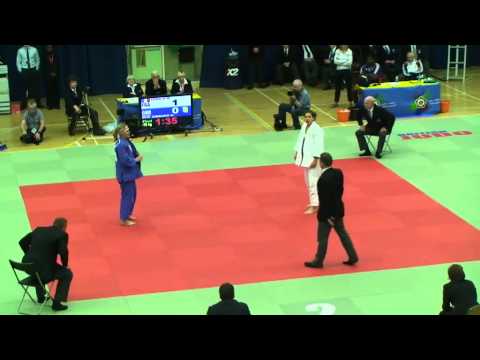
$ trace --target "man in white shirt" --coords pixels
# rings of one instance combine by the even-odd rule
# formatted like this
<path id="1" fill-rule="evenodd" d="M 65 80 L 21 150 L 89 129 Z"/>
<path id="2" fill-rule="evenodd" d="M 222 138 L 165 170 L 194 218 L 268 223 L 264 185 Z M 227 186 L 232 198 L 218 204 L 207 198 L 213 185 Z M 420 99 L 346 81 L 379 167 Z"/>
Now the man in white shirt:
<path id="1" fill-rule="evenodd" d="M 40 71 L 39 73 L 40 65 L 40 59 L 38 51 L 35 47 L 29 45 L 25 45 L 18 49 L 17 54 L 16 63 L 17 69 L 23 78 L 26 89 L 26 95 L 22 102 L 22 109 L 26 108 L 26 100 L 29 98 L 35 99 L 38 107 L 42 108 L 40 100 Z"/>
<path id="2" fill-rule="evenodd" d="M 299 133 L 295 147 L 295 151 L 294 160 L 296 165 L 304 169 L 304 173 L 305 181 L 309 195 L 309 204 L 305 210 L 305 214 L 312 214 L 318 212 L 319 203 L 317 189 L 317 183 L 321 174 L 321 170 L 319 161 L 320 155 L 324 150 L 324 131 L 316 122 L 316 113 L 310 110 L 305 112 L 304 119 L 305 120 Z"/>
<path id="3" fill-rule="evenodd" d="M 302 70 L 305 77 L 306 83 L 311 86 L 316 86 L 318 81 L 318 65 L 315 59 L 312 49 L 311 45 L 301 45 L 301 52 L 303 61 L 302 64 Z"/>

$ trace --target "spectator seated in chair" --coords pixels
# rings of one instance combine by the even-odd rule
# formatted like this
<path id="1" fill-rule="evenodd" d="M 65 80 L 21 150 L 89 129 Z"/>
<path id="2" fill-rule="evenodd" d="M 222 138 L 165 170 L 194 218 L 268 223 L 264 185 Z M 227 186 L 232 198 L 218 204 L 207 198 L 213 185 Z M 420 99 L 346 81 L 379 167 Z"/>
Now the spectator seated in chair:
<path id="1" fill-rule="evenodd" d="M 274 118 L 275 130 L 280 131 L 287 128 L 286 115 L 288 113 L 292 114 L 293 124 L 294 128 L 298 130 L 302 128 L 299 121 L 299 117 L 305 114 L 309 109 L 310 111 L 311 101 L 310 96 L 307 90 L 304 88 L 303 83 L 300 79 L 295 79 L 292 84 L 292 90 L 288 92 L 289 99 L 289 103 L 280 103 L 278 110 L 278 114 L 273 115 Z"/>
<path id="2" fill-rule="evenodd" d="M 423 78 L 424 72 L 422 61 L 416 58 L 415 54 L 412 52 L 407 52 L 407 61 L 404 62 L 402 66 L 402 73 L 399 77 L 400 80 L 405 81 L 414 80 L 418 80 Z"/>
<path id="3" fill-rule="evenodd" d="M 158 71 L 153 71 L 151 74 L 151 79 L 148 80 L 145 84 L 145 92 L 147 97 L 163 96 L 168 95 L 167 85 L 165 80 L 160 79 L 160 75 L 159 75 Z"/>
<path id="4" fill-rule="evenodd" d="M 23 119 L 21 123 L 21 127 L 22 135 L 20 138 L 21 142 L 28 144 L 34 143 L 35 145 L 39 145 L 43 140 L 43 135 L 46 130 L 43 112 L 37 108 L 37 102 L 33 99 L 29 99 L 27 102 L 27 109 L 23 115 Z"/>
<path id="5" fill-rule="evenodd" d="M 360 74 L 359 85 L 363 87 L 367 87 L 373 83 L 379 83 L 383 81 L 383 75 L 381 69 L 380 64 L 376 62 L 373 55 L 368 55 L 366 64 L 362 65 L 360 69 Z"/>
<path id="6" fill-rule="evenodd" d="M 129 75 L 128 77 L 127 75 L 127 83 L 122 94 L 123 98 L 140 97 L 142 97 L 144 93 L 142 88 L 140 84 L 136 82 L 134 77 L 133 75 Z"/>
<path id="7" fill-rule="evenodd" d="M 478 304 L 477 294 L 475 286 L 472 281 L 465 279 L 465 274 L 461 265 L 453 264 L 448 268 L 448 276 L 451 281 L 443 286 L 443 303 L 440 315 L 466 315 L 469 311 L 469 309 Z"/>
<path id="8" fill-rule="evenodd" d="M 364 99 L 364 106 L 358 112 L 358 121 L 360 128 L 356 131 L 356 135 L 360 150 L 364 152 L 359 155 L 362 156 L 372 156 L 365 138 L 366 135 L 379 136 L 379 139 L 375 156 L 379 159 L 382 157 L 383 148 L 386 140 L 386 136 L 391 132 L 395 119 L 394 115 L 385 109 L 375 104 L 375 97 L 369 96 Z M 367 119 L 367 126 L 363 125 L 363 119 Z"/>
<path id="9" fill-rule="evenodd" d="M 177 76 L 177 78 L 173 81 L 171 89 L 171 93 L 172 95 L 193 94 L 193 88 L 192 84 L 190 80 L 186 78 L 186 74 L 182 71 L 178 71 Z"/>
<path id="10" fill-rule="evenodd" d="M 89 116 L 93 126 L 93 134 L 102 136 L 106 133 L 100 126 L 99 121 L 98 112 L 91 107 L 85 104 L 84 92 L 78 86 L 78 81 L 75 76 L 71 76 L 68 81 L 68 85 L 65 98 L 65 108 L 67 116 L 72 118 L 67 130 L 71 136 L 74 134 L 75 127 L 81 116 Z M 84 89 L 88 91 L 88 88 Z"/>

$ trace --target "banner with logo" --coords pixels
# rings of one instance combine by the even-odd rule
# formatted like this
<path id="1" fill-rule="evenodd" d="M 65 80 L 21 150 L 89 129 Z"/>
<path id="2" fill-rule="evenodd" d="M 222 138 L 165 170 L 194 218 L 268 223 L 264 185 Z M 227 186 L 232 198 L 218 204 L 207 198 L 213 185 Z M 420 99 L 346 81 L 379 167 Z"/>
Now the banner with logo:
<path id="1" fill-rule="evenodd" d="M 440 111 L 440 83 L 434 83 L 408 87 L 371 88 L 365 88 L 361 90 L 360 105 L 363 106 L 363 99 L 368 96 L 372 96 L 377 100 L 377 104 L 387 109 L 397 117 L 409 117 L 438 114 Z"/>

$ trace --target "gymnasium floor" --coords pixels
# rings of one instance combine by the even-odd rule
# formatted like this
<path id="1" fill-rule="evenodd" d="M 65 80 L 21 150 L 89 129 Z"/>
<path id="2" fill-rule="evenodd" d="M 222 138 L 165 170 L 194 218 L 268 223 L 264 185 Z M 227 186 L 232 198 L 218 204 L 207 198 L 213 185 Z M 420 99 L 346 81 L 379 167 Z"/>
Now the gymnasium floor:
<path id="1" fill-rule="evenodd" d="M 110 137 L 82 140 L 82 135 L 72 138 L 65 136 L 63 111 L 46 111 L 48 132 L 45 142 L 38 147 L 21 145 L 18 141 L 18 115 L 0 117 L 0 140 L 7 142 L 9 150 L 0 154 L 0 225 L 3 230 L 0 245 L 0 314 L 15 314 L 21 293 L 6 260 L 22 258 L 17 241 L 33 226 L 49 223 L 55 215 L 70 218 L 71 266 L 75 274 L 72 286 L 70 308 L 65 314 L 203 314 L 218 298 L 217 285 L 228 280 L 236 285 L 237 298 L 248 303 L 253 314 L 436 314 L 440 310 L 442 285 L 446 282 L 446 268 L 453 262 L 462 263 L 469 278 L 480 287 L 480 192 L 478 188 L 480 177 L 480 122 L 480 72 L 473 68 L 466 83 L 442 83 L 442 97 L 452 101 L 452 112 L 432 117 L 397 120 L 391 142 L 393 152 L 380 160 L 356 158 L 358 150 L 354 136 L 355 124 L 338 124 L 329 106 L 333 92 L 311 89 L 313 102 L 326 133 L 326 146 L 345 173 L 346 223 L 361 259 L 357 267 L 347 268 L 340 263 L 346 258 L 336 236 L 332 232 L 325 269 L 317 270 L 303 268 L 303 262 L 314 256 L 316 219 L 302 214 L 307 200 L 301 172 L 290 163 L 296 135 L 294 131 L 277 133 L 272 130 L 271 117 L 277 103 L 286 99 L 286 89 L 277 87 L 226 92 L 222 89 L 200 89 L 208 119 L 224 131 L 158 137 L 151 141 L 137 142 L 139 150 L 145 157 L 143 168 L 145 177 L 138 182 L 139 194 L 136 213 L 139 219 L 137 228 L 117 227 L 118 186 L 114 180 L 114 156 Z M 115 109 L 115 95 L 91 98 L 92 104 L 99 112 L 103 124 L 111 122 Z M 472 134 L 404 140 L 398 134 L 430 131 L 468 131 Z M 35 310 L 28 300 L 24 310 Z"/>

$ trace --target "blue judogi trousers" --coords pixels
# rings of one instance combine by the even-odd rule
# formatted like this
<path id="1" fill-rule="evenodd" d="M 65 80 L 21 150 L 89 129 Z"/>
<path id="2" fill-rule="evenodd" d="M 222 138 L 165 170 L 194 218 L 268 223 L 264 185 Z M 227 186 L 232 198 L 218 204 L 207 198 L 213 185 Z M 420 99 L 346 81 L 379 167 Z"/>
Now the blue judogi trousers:
<path id="1" fill-rule="evenodd" d="M 129 181 L 127 182 L 120 182 L 121 192 L 120 213 L 120 217 L 121 221 L 125 221 L 132 215 L 135 204 L 136 198 L 136 181 Z"/>

